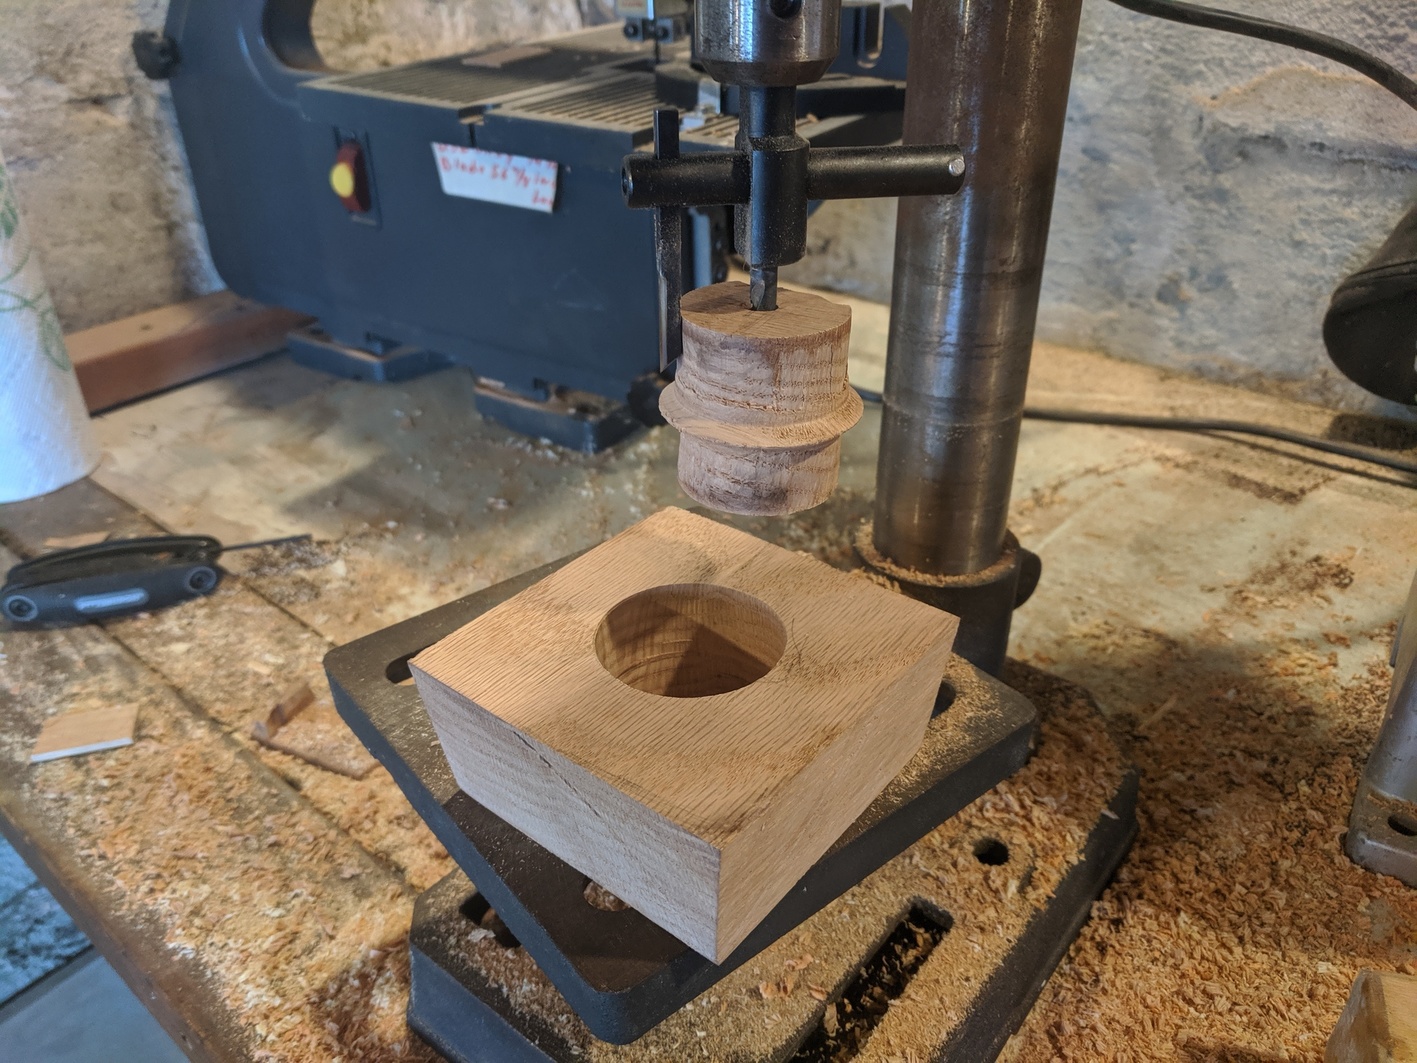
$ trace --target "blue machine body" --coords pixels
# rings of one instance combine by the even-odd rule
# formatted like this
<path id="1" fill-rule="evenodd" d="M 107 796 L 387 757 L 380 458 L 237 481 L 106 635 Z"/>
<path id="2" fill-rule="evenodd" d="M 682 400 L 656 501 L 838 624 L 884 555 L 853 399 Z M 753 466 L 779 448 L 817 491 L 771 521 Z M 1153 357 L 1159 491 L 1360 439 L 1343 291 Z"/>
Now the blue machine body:
<path id="1" fill-rule="evenodd" d="M 619 176 L 624 155 L 649 148 L 654 108 L 670 105 L 653 45 L 627 40 L 618 23 L 507 49 L 456 56 L 370 72 L 336 74 L 324 67 L 310 33 L 311 0 L 172 0 L 164 33 L 176 47 L 170 88 L 213 258 L 223 281 L 241 296 L 311 314 L 334 344 L 380 356 L 395 350 L 428 352 L 437 364 L 456 362 L 514 392 L 541 398 L 562 387 L 622 400 L 634 379 L 657 369 L 657 316 L 652 217 L 623 206 Z M 555 208 L 548 212 L 447 194 L 440 181 L 435 143 L 556 162 Z M 687 219 L 685 260 L 693 285 L 709 283 L 726 274 L 727 212 L 710 209 Z M 839 117 L 805 123 L 801 132 L 816 144 L 885 142 L 900 129 L 899 114 Z M 682 132 L 683 150 L 731 150 L 737 117 L 709 114 Z M 364 209 L 354 209 L 331 188 L 330 172 L 344 145 L 353 145 L 363 169 Z M 686 71 L 687 43 L 664 50 Z"/>

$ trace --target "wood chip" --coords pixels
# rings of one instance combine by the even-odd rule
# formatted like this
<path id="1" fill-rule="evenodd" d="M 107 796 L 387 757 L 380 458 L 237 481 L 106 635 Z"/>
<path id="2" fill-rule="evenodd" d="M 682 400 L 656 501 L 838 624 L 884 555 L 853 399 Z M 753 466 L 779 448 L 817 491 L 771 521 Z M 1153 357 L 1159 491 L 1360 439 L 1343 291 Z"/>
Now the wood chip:
<path id="1" fill-rule="evenodd" d="M 65 713 L 46 722 L 40 732 L 30 756 L 30 764 L 132 745 L 137 712 L 136 706 L 119 706 L 86 711 Z"/>
<path id="2" fill-rule="evenodd" d="M 63 536 L 57 536 L 46 538 L 43 542 L 43 547 L 47 550 L 58 550 L 71 549 L 98 544 L 107 540 L 109 536 L 109 531 L 95 531 Z"/>
<path id="3" fill-rule="evenodd" d="M 356 779 L 366 777 L 377 765 L 332 707 L 323 704 L 306 711 L 316 700 L 308 684 L 302 682 L 289 687 L 264 720 L 254 721 L 250 728 L 250 737 L 266 747 L 301 759 L 320 768 Z"/>

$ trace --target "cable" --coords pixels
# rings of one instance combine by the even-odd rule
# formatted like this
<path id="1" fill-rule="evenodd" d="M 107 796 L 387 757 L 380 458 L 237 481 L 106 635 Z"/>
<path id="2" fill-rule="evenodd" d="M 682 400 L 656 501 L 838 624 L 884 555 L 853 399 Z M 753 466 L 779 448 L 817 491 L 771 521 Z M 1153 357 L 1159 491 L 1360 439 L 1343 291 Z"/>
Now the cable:
<path id="1" fill-rule="evenodd" d="M 1127 10 L 1188 25 L 1234 33 L 1288 46 L 1318 55 L 1346 66 L 1368 77 L 1393 93 L 1410 106 L 1417 110 L 1417 82 L 1385 61 L 1342 40 L 1320 33 L 1272 21 L 1172 0 L 1111 0 Z"/>
<path id="2" fill-rule="evenodd" d="M 1227 432 L 1268 438 L 1355 460 L 1362 461 L 1417 477 L 1417 464 L 1362 447 L 1335 441 L 1283 428 L 1248 422 L 1218 419 L 1101 413 L 1090 411 L 1029 407 L 1024 410 L 1024 418 L 1047 421 L 1195 432 Z"/>
<path id="3" fill-rule="evenodd" d="M 1367 463 L 1417 477 L 1417 463 L 1402 460 L 1367 448 L 1335 441 L 1279 427 L 1235 420 L 1147 415 L 1119 414 L 1070 409 L 1026 407 L 1023 415 L 1026 419 L 1071 423 L 1192 432 L 1224 432 L 1268 438 Z M 880 393 L 859 387 L 855 389 L 864 401 L 879 404 L 883 401 Z"/>

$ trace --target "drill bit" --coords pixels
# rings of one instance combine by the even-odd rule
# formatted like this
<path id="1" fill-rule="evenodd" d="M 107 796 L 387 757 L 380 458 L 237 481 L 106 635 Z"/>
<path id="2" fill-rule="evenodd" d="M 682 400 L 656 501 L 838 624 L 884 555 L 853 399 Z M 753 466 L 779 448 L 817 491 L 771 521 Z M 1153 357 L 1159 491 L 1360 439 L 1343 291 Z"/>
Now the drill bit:
<path id="1" fill-rule="evenodd" d="M 667 370 L 682 354 L 682 324 L 679 305 L 684 289 L 683 264 L 683 211 L 678 205 L 666 205 L 656 210 L 654 221 L 660 333 L 659 340 L 659 362 L 661 372 Z M 660 159 L 671 159 L 679 157 L 679 112 L 672 108 L 655 109 L 653 117 L 654 157 Z"/>
<path id="2" fill-rule="evenodd" d="M 777 287 L 778 271 L 775 266 L 750 266 L 750 305 L 753 310 L 768 311 L 777 310 Z"/>

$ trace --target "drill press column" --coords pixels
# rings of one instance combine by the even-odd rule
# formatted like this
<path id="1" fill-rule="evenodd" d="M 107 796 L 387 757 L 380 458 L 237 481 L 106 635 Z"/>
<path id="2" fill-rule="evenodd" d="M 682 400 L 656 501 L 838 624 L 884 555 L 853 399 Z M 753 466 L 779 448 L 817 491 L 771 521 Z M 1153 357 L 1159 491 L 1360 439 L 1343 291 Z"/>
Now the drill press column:
<path id="1" fill-rule="evenodd" d="M 953 612 L 963 620 L 957 652 L 986 670 L 997 671 L 1003 661 L 1012 612 L 1037 581 L 1037 560 L 1007 534 L 1007 520 L 1081 0 L 920 0 L 913 6 L 904 135 L 906 144 L 957 138 L 970 161 L 971 178 L 959 199 L 902 198 L 899 213 L 873 533 L 860 544 L 869 562 L 898 579 L 907 592 Z"/>

